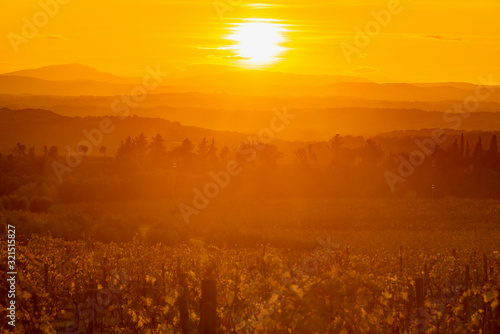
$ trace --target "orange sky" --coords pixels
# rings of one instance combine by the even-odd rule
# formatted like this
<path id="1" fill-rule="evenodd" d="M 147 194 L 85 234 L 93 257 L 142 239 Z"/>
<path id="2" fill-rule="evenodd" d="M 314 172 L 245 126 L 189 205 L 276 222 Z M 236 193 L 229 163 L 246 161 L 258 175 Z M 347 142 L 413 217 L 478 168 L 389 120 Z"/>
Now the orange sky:
<path id="1" fill-rule="evenodd" d="M 123 75 L 142 76 L 147 65 L 162 64 L 163 68 L 171 69 L 190 64 L 223 64 L 300 73 L 325 73 L 363 76 L 378 81 L 405 81 L 409 82 L 460 81 L 476 82 L 479 75 L 492 74 L 494 78 L 500 78 L 500 0 L 457 0 L 453 1 L 433 0 L 403 0 L 398 4 L 376 0 L 317 0 L 263 1 L 258 3 L 241 0 L 218 0 L 220 6 L 229 6 L 222 20 L 211 1 L 167 0 L 84 0 L 60 0 L 59 9 L 49 5 L 54 17 L 39 15 L 42 8 L 38 0 L 11 0 L 2 2 L 0 28 L 3 34 L 0 43 L 0 72 L 4 72 L 47 65 L 78 62 L 101 70 Z M 355 26 L 364 31 L 367 24 L 375 27 L 372 12 L 386 11 L 390 8 L 398 8 L 385 27 L 379 25 L 380 33 L 374 35 L 366 45 L 357 48 L 355 42 Z M 256 54 L 249 51 L 254 44 L 242 40 L 247 22 L 268 22 L 271 30 L 260 35 L 247 37 L 262 42 L 261 51 Z M 31 22 L 38 12 L 38 33 L 17 45 L 18 53 L 13 50 L 12 39 L 22 36 L 23 16 Z M 348 60 L 341 49 L 348 44 L 357 49 Z M 274 48 L 279 52 L 271 57 L 265 53 Z M 258 58 L 265 61 L 253 61 L 247 57 Z M 270 38 L 278 30 L 280 35 Z M 237 45 L 246 45 L 246 49 Z"/>

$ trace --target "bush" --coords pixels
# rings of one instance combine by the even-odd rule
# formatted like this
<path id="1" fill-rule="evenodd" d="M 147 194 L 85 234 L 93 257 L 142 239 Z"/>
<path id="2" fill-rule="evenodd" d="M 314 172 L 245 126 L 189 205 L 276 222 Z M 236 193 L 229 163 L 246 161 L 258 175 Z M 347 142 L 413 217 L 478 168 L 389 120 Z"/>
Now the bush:
<path id="1" fill-rule="evenodd" d="M 249 242 L 246 237 L 242 239 L 241 228 L 237 222 L 227 223 L 224 221 L 216 223 L 212 223 L 208 228 L 206 232 L 204 237 L 206 244 L 210 245 L 223 246 L 235 245 L 236 244 L 242 245 Z"/>
<path id="2" fill-rule="evenodd" d="M 38 234 L 42 233 L 46 231 L 46 227 L 43 223 L 35 221 L 34 216 L 28 212 L 16 211 L 13 211 L 6 213 L 6 224 L 10 224 L 16 226 L 16 231 L 23 232 L 18 236 L 16 233 L 16 238 L 23 238 L 28 237 L 33 234 Z"/>
<path id="3" fill-rule="evenodd" d="M 30 200 L 36 197 L 41 197 L 56 198 L 56 188 L 52 185 L 48 185 L 42 182 L 35 183 L 31 183 L 21 186 L 12 194 L 27 198 Z"/>
<path id="4" fill-rule="evenodd" d="M 168 221 L 166 222 L 164 221 L 153 224 L 146 233 L 146 240 L 148 243 L 153 245 L 162 242 L 160 243 L 164 244 L 168 246 L 172 246 L 177 245 L 188 240 L 188 231 L 186 225 L 183 223 Z"/>
<path id="5" fill-rule="evenodd" d="M 3 196 L 1 197 L 0 198 L 0 207 L 8 211 L 12 210 L 11 203 L 10 204 L 10 200 L 7 196 Z"/>
<path id="6" fill-rule="evenodd" d="M 92 230 L 95 240 L 103 242 L 127 242 L 132 241 L 133 237 L 138 233 L 138 226 L 123 218 L 119 217 L 115 218 L 109 218 L 104 221 L 102 221 L 95 225 Z"/>
<path id="7" fill-rule="evenodd" d="M 50 230 L 52 235 L 58 238 L 62 238 L 68 240 L 75 240 L 79 239 L 82 233 L 88 233 L 93 225 L 93 221 L 83 214 L 79 212 L 71 212 L 71 213 L 55 215 L 56 216 L 50 216 L 47 225 L 47 230 Z"/>
<path id="8" fill-rule="evenodd" d="M 9 197 L 11 209 L 12 210 L 28 211 L 29 209 L 29 202 L 27 198 L 26 197 L 22 197 L 15 195 L 10 195 Z"/>
<path id="9" fill-rule="evenodd" d="M 37 197 L 33 197 L 30 203 L 30 211 L 35 213 L 46 212 L 48 211 L 49 207 L 51 207 L 53 203 L 51 199 L 47 197 L 41 197 L 35 196 Z"/>

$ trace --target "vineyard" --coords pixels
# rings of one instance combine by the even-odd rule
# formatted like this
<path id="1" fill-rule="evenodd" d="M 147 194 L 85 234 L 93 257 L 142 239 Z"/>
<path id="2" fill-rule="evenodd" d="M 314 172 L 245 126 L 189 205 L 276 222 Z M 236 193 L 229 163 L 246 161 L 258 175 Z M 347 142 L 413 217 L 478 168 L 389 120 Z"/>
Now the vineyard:
<path id="1" fill-rule="evenodd" d="M 472 249 L 450 249 L 439 252 L 423 251 L 410 248 L 361 250 L 323 241 L 311 250 L 279 249 L 264 245 L 253 248 L 207 246 L 195 240 L 177 247 L 149 246 L 136 239 L 128 243 L 103 243 L 90 240 L 68 241 L 45 236 L 33 236 L 18 246 L 17 264 L 18 268 L 17 301 L 19 305 L 15 333 L 198 333 L 203 310 L 201 286 L 211 282 L 216 286 L 216 311 L 215 320 L 218 333 L 500 333 L 500 254 L 496 251 L 479 252 Z M 5 325 L 2 332 L 8 333 Z"/>

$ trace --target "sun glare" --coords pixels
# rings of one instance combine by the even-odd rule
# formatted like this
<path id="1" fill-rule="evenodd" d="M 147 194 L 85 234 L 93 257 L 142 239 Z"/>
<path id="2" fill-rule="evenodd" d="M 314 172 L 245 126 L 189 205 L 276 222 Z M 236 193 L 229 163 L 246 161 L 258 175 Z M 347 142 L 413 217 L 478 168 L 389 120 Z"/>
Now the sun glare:
<path id="1" fill-rule="evenodd" d="M 233 47 L 243 59 L 253 65 L 267 64 L 274 62 L 278 59 L 278 55 L 283 52 L 285 48 L 281 44 L 285 40 L 283 36 L 284 29 L 282 25 L 272 22 L 251 21 L 237 24 L 233 29 L 233 34 L 228 38 L 238 43 Z"/>

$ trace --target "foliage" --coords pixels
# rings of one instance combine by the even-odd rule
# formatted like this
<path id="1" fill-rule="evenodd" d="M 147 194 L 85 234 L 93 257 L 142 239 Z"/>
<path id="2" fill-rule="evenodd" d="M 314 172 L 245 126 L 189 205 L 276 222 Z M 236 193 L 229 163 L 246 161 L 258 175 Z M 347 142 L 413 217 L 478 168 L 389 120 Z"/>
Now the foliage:
<path id="1" fill-rule="evenodd" d="M 50 207 L 52 206 L 53 202 L 50 198 L 46 197 L 40 197 L 36 196 L 31 199 L 30 204 L 30 211 L 35 213 L 46 212 L 47 212 Z"/>
<path id="2" fill-rule="evenodd" d="M 163 245 L 147 246 L 139 242 L 102 244 L 89 239 L 69 243 L 55 238 L 34 236 L 26 243 L 18 246 L 18 270 L 20 279 L 17 286 L 18 320 L 16 332 L 87 332 L 92 323 L 94 333 L 163 333 L 181 331 L 177 299 L 178 259 L 182 271 L 187 273 L 189 290 L 189 316 L 193 333 L 199 324 L 200 283 L 209 276 L 217 281 L 217 313 L 221 332 L 235 333 L 279 333 L 300 332 L 337 333 L 492 333 L 495 313 L 499 310 L 500 256 L 496 251 L 485 255 L 487 265 L 484 269 L 483 255 L 472 249 L 440 252 L 423 251 L 419 249 L 360 251 L 324 244 L 313 251 L 297 251 L 271 248 L 243 249 L 222 248 L 193 243 L 188 246 L 170 247 Z M 423 277 L 425 284 L 425 303 L 423 308 L 416 307 L 415 282 L 416 277 Z M 44 280 L 44 264 L 47 264 L 48 280 Z M 464 273 L 465 265 L 469 266 L 469 277 Z"/>

